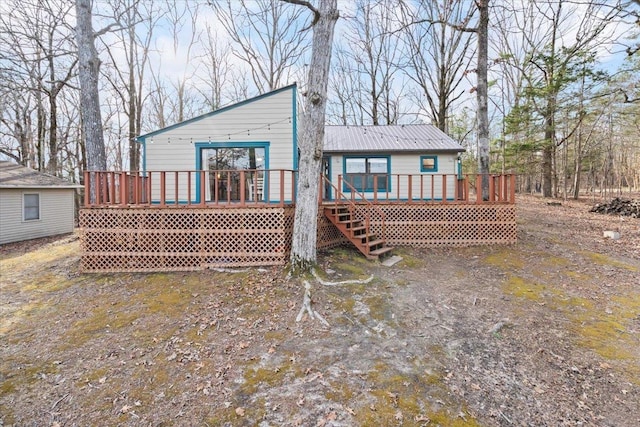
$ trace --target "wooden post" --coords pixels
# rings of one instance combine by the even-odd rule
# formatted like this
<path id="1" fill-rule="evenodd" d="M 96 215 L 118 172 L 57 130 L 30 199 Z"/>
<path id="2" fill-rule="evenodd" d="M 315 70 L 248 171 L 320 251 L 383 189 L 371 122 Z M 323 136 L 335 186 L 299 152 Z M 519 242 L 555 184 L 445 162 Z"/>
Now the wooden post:
<path id="1" fill-rule="evenodd" d="M 200 187 L 199 202 L 199 206 L 203 207 L 205 206 L 206 198 L 206 189 L 205 185 L 208 185 L 208 182 L 206 180 L 206 175 L 204 170 L 197 171 L 200 175 Z"/>
<path id="2" fill-rule="evenodd" d="M 408 203 L 411 204 L 412 202 L 412 176 L 410 173 L 408 176 Z"/>
<path id="3" fill-rule="evenodd" d="M 490 202 L 494 202 L 495 200 L 495 181 L 494 176 L 490 175 L 489 176 L 489 200 Z"/>
<path id="4" fill-rule="evenodd" d="M 246 206 L 245 201 L 246 182 L 245 181 L 245 171 L 241 169 L 240 174 L 240 206 L 242 207 Z"/>
<path id="5" fill-rule="evenodd" d="M 442 203 L 447 203 L 447 176 L 448 175 L 444 174 L 442 176 Z"/>
<path id="6" fill-rule="evenodd" d="M 482 174 L 478 173 L 477 175 L 476 173 L 476 184 L 475 182 L 476 188 L 476 203 L 478 204 L 482 204 L 483 199 L 482 192 L 483 194 L 482 185 Z"/>
<path id="7" fill-rule="evenodd" d="M 120 206 L 126 206 L 128 202 L 129 191 L 126 172 L 121 172 L 119 175 L 119 180 L 120 192 L 119 190 L 120 196 L 119 194 L 120 200 Z"/>
<path id="8" fill-rule="evenodd" d="M 146 179 L 146 203 L 150 205 L 152 202 L 152 173 L 148 171 Z"/>
<path id="9" fill-rule="evenodd" d="M 179 192 L 178 188 L 179 184 L 179 173 L 178 171 L 174 171 L 174 204 L 179 207 Z"/>
<path id="10" fill-rule="evenodd" d="M 511 204 L 515 203 L 515 194 L 516 182 L 516 178 L 515 174 L 511 174 L 510 177 L 510 195 L 509 200 Z"/>
<path id="11" fill-rule="evenodd" d="M 434 201 L 435 197 L 435 175 L 432 174 L 430 177 L 431 183 L 431 196 L 430 198 L 432 202 Z"/>
<path id="12" fill-rule="evenodd" d="M 166 188 L 166 172 L 161 170 L 160 175 L 160 206 L 165 208 L 166 204 L 166 192 L 165 194 Z"/>
<path id="13" fill-rule="evenodd" d="M 191 171 L 187 171 L 187 205 L 190 206 L 191 206 L 192 202 L 192 196 L 191 189 L 192 181 L 191 177 L 192 175 Z"/>
<path id="14" fill-rule="evenodd" d="M 279 206 L 284 206 L 284 172 L 286 172 L 282 169 L 279 171 L 280 175 L 280 199 Z M 292 202 L 294 198 L 294 193 L 292 193 Z"/>
<path id="15" fill-rule="evenodd" d="M 84 205 L 85 207 L 89 207 L 90 197 L 90 174 L 89 172 L 85 170 L 83 174 L 84 176 Z"/>

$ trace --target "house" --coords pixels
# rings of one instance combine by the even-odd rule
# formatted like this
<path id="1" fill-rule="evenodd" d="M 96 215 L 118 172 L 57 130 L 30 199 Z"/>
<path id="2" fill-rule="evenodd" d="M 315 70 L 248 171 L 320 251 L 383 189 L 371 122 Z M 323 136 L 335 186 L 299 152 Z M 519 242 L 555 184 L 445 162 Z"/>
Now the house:
<path id="1" fill-rule="evenodd" d="M 298 92 L 294 84 L 138 137 L 143 153 L 142 171 L 84 171 L 85 201 L 79 216 L 83 251 L 83 269 L 87 271 L 138 271 L 189 270 L 218 267 L 285 264 L 290 250 L 297 190 L 298 146 Z M 368 258 L 377 258 L 396 245 L 430 246 L 511 243 L 515 241 L 514 175 L 491 176 L 490 198 L 485 201 L 476 191 L 480 178 L 462 175 L 458 158 L 463 148 L 441 131 L 430 125 L 402 126 L 326 126 L 318 214 L 318 248 L 329 248 L 343 244 L 353 244 Z"/>
<path id="2" fill-rule="evenodd" d="M 42 173 L 26 167 L 7 161 L 0 161 L 0 244 L 20 241 L 74 232 L 75 221 L 75 197 L 77 189 L 83 186 L 73 184 L 54 176 Z"/>

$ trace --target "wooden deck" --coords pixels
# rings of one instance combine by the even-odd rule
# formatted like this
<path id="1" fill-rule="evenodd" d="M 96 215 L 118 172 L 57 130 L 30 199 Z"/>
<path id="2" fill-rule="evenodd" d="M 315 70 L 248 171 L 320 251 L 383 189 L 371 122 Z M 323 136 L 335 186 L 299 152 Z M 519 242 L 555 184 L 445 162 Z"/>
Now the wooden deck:
<path id="1" fill-rule="evenodd" d="M 85 174 L 85 192 L 94 194 L 85 195 L 85 205 L 79 215 L 82 256 L 82 270 L 89 272 L 139 272 L 195 270 L 217 267 L 242 267 L 286 264 L 291 248 L 295 202 L 295 174 L 291 171 L 264 171 L 263 189 L 253 188 L 253 197 L 246 191 L 235 192 L 236 200 L 230 196 L 221 200 L 220 194 L 195 185 L 194 174 L 200 174 L 200 182 L 212 182 L 210 189 L 218 188 L 216 180 L 203 171 L 176 173 L 164 172 L 141 174 L 110 172 Z M 448 191 L 446 185 L 452 177 L 442 176 L 429 177 L 429 183 L 441 180 L 445 188 L 441 194 L 434 194 L 433 185 L 410 185 L 403 188 L 422 188 L 426 191 L 405 199 L 398 193 L 363 194 L 356 191 L 344 191 L 343 182 L 333 186 L 332 200 L 319 200 L 325 206 L 341 206 L 348 210 L 374 234 L 391 246 L 416 246 L 420 247 L 461 246 L 516 243 L 514 175 L 491 176 L 491 190 L 489 200 L 479 199 L 474 190 L 479 183 L 480 177 L 465 177 L 456 181 L 455 192 Z M 319 209 L 317 247 L 323 249 L 349 244 L 348 240 Z M 420 178 L 408 176 L 393 176 L 398 181 L 410 182 Z M 241 178 L 253 177 L 257 183 L 255 171 L 242 171 Z"/>

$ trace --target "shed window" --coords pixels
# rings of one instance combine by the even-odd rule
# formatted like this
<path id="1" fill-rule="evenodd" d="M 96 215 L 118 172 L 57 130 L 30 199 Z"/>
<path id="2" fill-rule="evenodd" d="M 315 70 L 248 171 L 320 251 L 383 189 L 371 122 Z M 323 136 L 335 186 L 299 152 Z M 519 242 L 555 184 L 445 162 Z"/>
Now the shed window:
<path id="1" fill-rule="evenodd" d="M 437 156 L 421 156 L 420 159 L 420 166 L 421 172 L 437 172 L 438 170 L 438 161 Z"/>
<path id="2" fill-rule="evenodd" d="M 25 221 L 40 220 L 40 211 L 39 194 L 35 193 L 36 194 L 23 194 L 23 217 Z"/>
<path id="3" fill-rule="evenodd" d="M 345 158 L 345 181 L 359 191 L 386 191 L 389 186 L 389 157 L 354 157 L 352 158 Z M 344 191 L 349 191 L 352 189 L 347 185 L 345 185 Z"/>

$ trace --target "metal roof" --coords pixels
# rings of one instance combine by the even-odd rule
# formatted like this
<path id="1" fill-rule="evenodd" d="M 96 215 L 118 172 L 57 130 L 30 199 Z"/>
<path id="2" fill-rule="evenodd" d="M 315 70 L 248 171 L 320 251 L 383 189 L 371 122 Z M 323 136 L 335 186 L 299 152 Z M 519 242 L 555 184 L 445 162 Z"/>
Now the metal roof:
<path id="1" fill-rule="evenodd" d="M 7 161 L 0 161 L 0 188 L 81 188 L 81 185 L 71 183 L 65 180 L 55 176 L 39 172 L 35 170 Z"/>
<path id="2" fill-rule="evenodd" d="M 325 126 L 324 152 L 452 152 L 461 152 L 466 151 L 462 146 L 435 126 L 421 124 L 419 125 L 355 126 Z"/>

